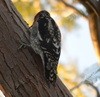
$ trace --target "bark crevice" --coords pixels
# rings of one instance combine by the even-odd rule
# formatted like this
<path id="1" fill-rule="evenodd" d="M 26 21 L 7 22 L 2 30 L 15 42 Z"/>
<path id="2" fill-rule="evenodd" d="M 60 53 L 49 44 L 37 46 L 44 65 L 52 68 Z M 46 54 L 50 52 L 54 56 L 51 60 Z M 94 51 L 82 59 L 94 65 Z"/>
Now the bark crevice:
<path id="1" fill-rule="evenodd" d="M 62 94 L 64 97 L 68 97 L 70 95 L 69 97 L 71 97 L 70 92 L 64 87 L 63 86 L 63 84 L 59 82 L 58 80 L 56 84 L 60 84 L 60 85 L 59 89 L 56 85 L 56 91 L 55 89 L 52 85 L 49 88 L 48 86 L 45 79 L 43 71 L 43 66 L 42 61 L 39 55 L 36 54 L 32 49 L 28 48 L 18 50 L 18 47 L 20 47 L 22 41 L 26 43 L 30 42 L 29 41 L 29 31 L 28 33 L 29 28 L 27 24 L 23 19 L 14 6 L 10 0 L 0 0 L 0 83 L 3 87 L 6 92 L 4 93 L 6 96 L 7 97 L 61 97 Z M 65 88 L 63 89 L 66 91 L 59 92 L 57 91 L 61 91 L 60 88 Z M 59 80 L 61 79 L 56 79 Z M 67 93 L 64 93 L 65 92 Z"/>

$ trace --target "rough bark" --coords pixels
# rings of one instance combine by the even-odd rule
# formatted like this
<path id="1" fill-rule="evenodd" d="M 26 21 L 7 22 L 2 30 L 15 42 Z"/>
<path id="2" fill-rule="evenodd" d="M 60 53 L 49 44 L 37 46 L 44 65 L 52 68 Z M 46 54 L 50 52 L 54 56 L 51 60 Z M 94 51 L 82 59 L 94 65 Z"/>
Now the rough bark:
<path id="1" fill-rule="evenodd" d="M 48 86 L 43 76 L 42 63 L 40 58 L 39 55 L 35 54 L 33 50 L 32 55 L 27 48 L 20 51 L 18 51 L 18 46 L 19 48 L 20 44 L 21 41 L 28 42 L 29 37 L 27 31 L 29 27 L 28 26 L 21 16 L 17 11 L 10 0 L 0 0 L 0 90 L 2 90 L 6 97 L 72 97 L 68 90 L 66 88 L 60 80 L 61 79 L 57 78 L 57 82 L 55 87 L 53 86 L 48 87 Z"/>

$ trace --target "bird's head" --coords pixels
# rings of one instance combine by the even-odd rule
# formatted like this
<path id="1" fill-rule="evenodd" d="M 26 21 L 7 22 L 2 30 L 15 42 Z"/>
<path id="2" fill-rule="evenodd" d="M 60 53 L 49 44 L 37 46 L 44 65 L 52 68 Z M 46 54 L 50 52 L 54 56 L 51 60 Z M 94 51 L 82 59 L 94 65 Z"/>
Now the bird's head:
<path id="1" fill-rule="evenodd" d="M 39 12 L 38 12 L 34 18 L 34 21 L 37 21 L 42 18 L 49 18 L 50 16 L 49 12 L 45 11 L 47 10 L 43 10 Z"/>

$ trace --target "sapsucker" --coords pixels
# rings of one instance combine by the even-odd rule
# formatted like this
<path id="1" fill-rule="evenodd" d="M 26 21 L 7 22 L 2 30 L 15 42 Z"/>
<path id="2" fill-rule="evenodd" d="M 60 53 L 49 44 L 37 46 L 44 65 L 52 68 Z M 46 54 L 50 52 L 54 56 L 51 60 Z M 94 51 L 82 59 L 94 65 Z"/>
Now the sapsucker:
<path id="1" fill-rule="evenodd" d="M 30 46 L 36 53 L 40 55 L 43 63 L 44 68 L 44 72 L 47 82 L 52 83 L 50 84 L 55 84 L 57 77 L 57 67 L 60 55 L 61 49 L 61 34 L 59 29 L 57 25 L 54 20 L 47 11 L 43 10 L 36 14 L 35 18 L 34 16 L 34 21 L 32 26 L 30 28 L 30 44 L 26 46 Z"/>

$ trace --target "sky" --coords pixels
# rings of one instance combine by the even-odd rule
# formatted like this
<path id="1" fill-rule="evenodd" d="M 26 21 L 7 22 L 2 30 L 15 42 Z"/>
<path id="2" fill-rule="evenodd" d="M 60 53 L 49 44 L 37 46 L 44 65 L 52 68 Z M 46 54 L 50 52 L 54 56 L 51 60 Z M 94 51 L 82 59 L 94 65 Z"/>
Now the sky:
<path id="1" fill-rule="evenodd" d="M 81 72 L 85 70 L 83 69 L 85 69 L 91 65 L 98 62 L 97 61 L 97 60 L 93 45 L 92 43 L 90 34 L 89 29 L 88 21 L 81 17 L 77 20 L 77 22 L 80 26 L 79 28 L 74 30 L 71 32 L 66 33 L 67 31 L 66 29 L 62 29 L 61 27 L 62 38 L 63 36 L 62 41 L 62 50 L 60 58 L 60 61 L 59 62 L 65 65 L 66 65 L 71 61 L 75 62 L 77 66 L 79 71 Z"/>

